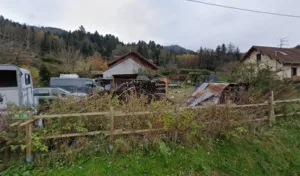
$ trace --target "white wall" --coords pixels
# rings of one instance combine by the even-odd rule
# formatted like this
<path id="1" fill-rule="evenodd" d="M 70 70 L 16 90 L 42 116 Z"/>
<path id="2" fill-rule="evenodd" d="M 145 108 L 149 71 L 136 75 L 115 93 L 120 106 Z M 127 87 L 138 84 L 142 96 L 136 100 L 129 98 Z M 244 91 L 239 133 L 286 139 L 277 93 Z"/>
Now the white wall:
<path id="1" fill-rule="evenodd" d="M 271 58 L 267 55 L 262 54 L 262 57 L 260 62 L 261 66 L 266 65 L 267 65 L 273 69 L 273 70 L 277 70 L 283 67 L 283 65 L 276 60 Z M 257 63 L 257 54 L 261 54 L 259 53 L 261 52 L 253 51 L 250 55 L 245 61 L 247 63 Z"/>
<path id="2" fill-rule="evenodd" d="M 112 75 L 127 74 L 137 74 L 139 70 L 139 69 L 143 69 L 146 67 L 144 67 L 138 63 L 133 60 L 133 59 L 130 58 L 114 66 L 103 72 L 103 77 L 106 79 L 108 79 L 112 78 Z"/>
<path id="3" fill-rule="evenodd" d="M 281 78 L 291 78 L 291 68 L 293 67 L 297 67 L 297 76 L 300 76 L 300 67 L 294 66 L 284 65 L 280 63 L 275 59 L 270 58 L 269 56 L 265 55 L 262 54 L 262 59 L 260 63 L 263 67 L 263 65 L 267 65 L 271 67 L 274 71 L 278 70 L 282 70 L 276 74 Z M 256 55 L 260 53 L 261 52 L 253 51 L 248 58 L 245 59 L 244 63 L 257 63 L 256 56 Z"/>

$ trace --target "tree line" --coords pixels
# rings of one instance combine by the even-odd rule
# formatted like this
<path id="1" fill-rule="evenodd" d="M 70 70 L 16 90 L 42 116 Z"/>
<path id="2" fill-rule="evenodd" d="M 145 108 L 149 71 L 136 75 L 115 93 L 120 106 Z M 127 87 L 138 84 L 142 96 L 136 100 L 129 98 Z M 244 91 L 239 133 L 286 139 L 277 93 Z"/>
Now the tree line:
<path id="1" fill-rule="evenodd" d="M 197 68 L 211 70 L 215 70 L 219 69 L 226 63 L 234 62 L 238 61 L 241 56 L 241 54 L 238 47 L 231 44 L 220 44 L 216 49 L 212 49 L 200 47 L 198 51 L 194 53 L 182 52 L 176 52 L 153 41 L 146 42 L 141 40 L 135 43 L 124 43 L 116 36 L 109 34 L 104 35 L 100 34 L 96 31 L 94 33 L 88 32 L 82 25 L 76 31 L 65 31 L 60 29 L 31 26 L 14 22 L 1 16 L 0 17 L 0 58 L 7 58 L 18 64 L 24 58 L 37 58 L 48 57 L 58 61 L 61 63 L 71 65 L 79 61 L 84 61 L 90 58 L 101 58 L 108 61 L 115 56 L 119 56 L 131 51 L 136 51 L 146 58 L 151 59 L 160 67 L 171 68 Z"/>

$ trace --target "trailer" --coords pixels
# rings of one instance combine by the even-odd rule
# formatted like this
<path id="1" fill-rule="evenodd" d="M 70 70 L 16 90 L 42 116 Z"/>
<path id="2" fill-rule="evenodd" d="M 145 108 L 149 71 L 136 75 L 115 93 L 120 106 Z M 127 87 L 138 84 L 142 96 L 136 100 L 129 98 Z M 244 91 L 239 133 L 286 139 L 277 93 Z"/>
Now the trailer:
<path id="1" fill-rule="evenodd" d="M 25 69 L 17 67 L 18 66 L 7 64 L 0 64 L 0 92 L 2 99 L 6 101 L 6 103 L 14 104 L 18 106 L 27 107 L 32 107 L 37 104 L 34 97 L 33 92 L 33 83 L 31 75 L 29 71 Z M 3 103 L 2 106 L 4 106 Z"/>

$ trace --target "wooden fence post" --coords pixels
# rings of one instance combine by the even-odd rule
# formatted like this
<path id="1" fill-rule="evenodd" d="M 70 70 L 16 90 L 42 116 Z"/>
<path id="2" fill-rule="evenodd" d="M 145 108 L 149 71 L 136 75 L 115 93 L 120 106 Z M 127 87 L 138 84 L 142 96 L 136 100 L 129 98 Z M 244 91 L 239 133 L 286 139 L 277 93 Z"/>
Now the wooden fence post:
<path id="1" fill-rule="evenodd" d="M 111 151 L 113 149 L 113 145 L 114 131 L 115 121 L 114 112 L 114 108 L 112 107 L 110 107 L 110 118 L 111 122 L 110 127 L 110 147 L 109 145 Z"/>
<path id="2" fill-rule="evenodd" d="M 226 106 L 228 114 L 229 114 L 231 110 L 232 102 L 231 100 L 226 100 Z"/>
<path id="3" fill-rule="evenodd" d="M 226 117 L 226 122 L 229 128 L 231 125 L 231 121 L 230 117 L 231 115 L 232 101 L 230 100 L 226 100 L 226 115 L 225 119 Z"/>
<path id="4" fill-rule="evenodd" d="M 26 162 L 29 163 L 33 161 L 32 150 L 32 128 L 33 124 L 31 123 L 30 123 L 26 125 Z"/>
<path id="5" fill-rule="evenodd" d="M 269 125 L 272 126 L 274 124 L 276 119 L 275 119 L 274 104 L 275 106 L 274 98 L 274 94 L 272 90 L 271 93 L 269 100 L 269 114 L 268 112 Z"/>
<path id="6" fill-rule="evenodd" d="M 176 124 L 175 128 L 176 126 L 174 134 L 174 139 L 173 137 L 174 142 L 177 142 L 178 136 L 178 130 L 179 116 L 181 114 L 177 114 L 180 113 L 179 110 L 179 106 L 177 103 L 174 108 L 175 123 Z"/>

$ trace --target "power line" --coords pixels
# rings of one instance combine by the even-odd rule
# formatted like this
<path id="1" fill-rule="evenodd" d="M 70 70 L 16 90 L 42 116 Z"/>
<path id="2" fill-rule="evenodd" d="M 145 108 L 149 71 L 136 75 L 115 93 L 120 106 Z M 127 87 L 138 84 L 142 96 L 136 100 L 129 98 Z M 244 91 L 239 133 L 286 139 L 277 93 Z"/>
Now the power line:
<path id="1" fill-rule="evenodd" d="M 276 13 L 263 11 L 248 9 L 236 7 L 223 5 L 211 3 L 201 1 L 197 0 L 185 0 L 188 1 L 196 3 L 199 3 L 212 6 L 220 7 L 224 8 L 237 10 L 250 12 L 264 14 L 280 16 L 295 18 L 300 18 L 300 16 L 287 14 Z"/>

